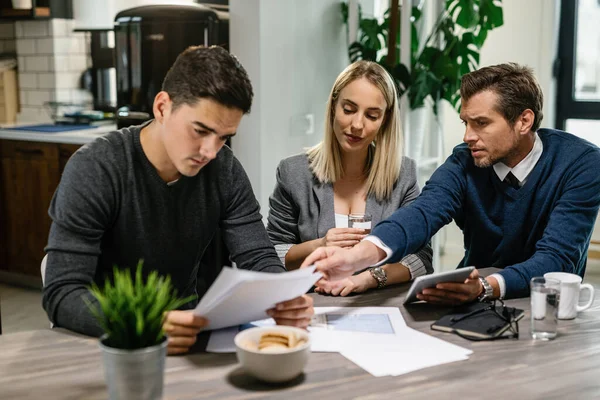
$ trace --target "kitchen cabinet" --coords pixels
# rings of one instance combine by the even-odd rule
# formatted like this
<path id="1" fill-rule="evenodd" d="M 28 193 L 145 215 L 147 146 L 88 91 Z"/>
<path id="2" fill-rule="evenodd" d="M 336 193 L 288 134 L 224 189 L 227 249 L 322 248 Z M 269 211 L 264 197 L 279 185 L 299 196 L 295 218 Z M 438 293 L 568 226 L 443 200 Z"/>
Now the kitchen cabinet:
<path id="1" fill-rule="evenodd" d="M 72 0 L 31 0 L 31 8 L 13 8 L 12 0 L 0 0 L 0 19 L 5 20 L 15 20 L 38 19 L 58 18 L 69 19 L 73 19 L 73 11 Z"/>
<path id="2" fill-rule="evenodd" d="M 49 205 L 60 178 L 64 165 L 79 145 L 11 140 L 0 140 L 0 273 L 7 273 L 12 278 L 24 278 L 23 284 L 39 283 L 41 286 L 40 263 L 43 257 L 51 221 L 47 213 Z"/>

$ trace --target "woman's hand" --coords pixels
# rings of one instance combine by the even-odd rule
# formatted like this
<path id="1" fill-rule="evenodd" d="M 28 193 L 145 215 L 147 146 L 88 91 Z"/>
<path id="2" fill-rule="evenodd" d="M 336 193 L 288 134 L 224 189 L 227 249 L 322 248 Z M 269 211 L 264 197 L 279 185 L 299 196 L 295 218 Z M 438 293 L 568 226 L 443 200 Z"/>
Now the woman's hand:
<path id="1" fill-rule="evenodd" d="M 352 247 L 357 244 L 366 236 L 366 232 L 364 229 L 354 228 L 332 228 L 327 231 L 326 235 L 322 239 L 322 246 L 325 247 L 330 246 L 343 247 L 347 248 Z"/>
<path id="2" fill-rule="evenodd" d="M 209 323 L 205 318 L 196 315 L 191 311 L 179 311 L 175 310 L 167 313 L 163 325 L 163 329 L 168 339 L 167 351 L 169 355 L 187 353 L 192 345 L 196 342 L 198 333 Z"/>
<path id="3" fill-rule="evenodd" d="M 344 297 L 352 293 L 361 293 L 377 287 L 377 282 L 368 270 L 359 274 L 337 281 L 327 281 L 321 280 L 318 287 L 314 288 L 316 293 L 325 294 L 329 294 L 333 296 L 340 296 Z"/>

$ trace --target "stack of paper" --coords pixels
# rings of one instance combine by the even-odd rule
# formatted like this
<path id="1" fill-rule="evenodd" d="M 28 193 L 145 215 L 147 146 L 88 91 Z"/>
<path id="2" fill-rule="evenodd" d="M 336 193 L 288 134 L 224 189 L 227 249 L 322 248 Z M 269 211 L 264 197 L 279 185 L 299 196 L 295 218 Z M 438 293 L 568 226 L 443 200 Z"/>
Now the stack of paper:
<path id="1" fill-rule="evenodd" d="M 211 330 L 238 325 L 252 321 L 268 318 L 266 311 L 280 302 L 289 300 L 305 294 L 322 275 L 314 272 L 314 267 L 300 269 L 296 271 L 283 273 L 265 273 L 224 267 L 220 274 L 196 307 L 195 314 L 205 317 L 209 322 L 207 329 Z"/>
<path id="2" fill-rule="evenodd" d="M 376 377 L 392 375 L 396 376 L 424 368 L 463 360 L 467 360 L 472 351 L 444 341 L 412 329 L 407 328 L 394 338 L 387 335 L 363 335 L 361 341 L 344 347 L 341 352 L 342 355 Z"/>
<path id="3" fill-rule="evenodd" d="M 407 327 L 398 308 L 390 307 L 315 307 L 315 315 L 310 326 L 312 352 L 338 352 L 374 376 L 395 376 L 433 366 L 467 359 L 471 351 L 420 332 Z M 235 352 L 234 337 L 241 330 L 249 325 L 216 331 L 212 333 L 207 347 L 208 352 Z M 253 322 L 251 326 L 265 326 L 274 325 L 272 318 Z"/>

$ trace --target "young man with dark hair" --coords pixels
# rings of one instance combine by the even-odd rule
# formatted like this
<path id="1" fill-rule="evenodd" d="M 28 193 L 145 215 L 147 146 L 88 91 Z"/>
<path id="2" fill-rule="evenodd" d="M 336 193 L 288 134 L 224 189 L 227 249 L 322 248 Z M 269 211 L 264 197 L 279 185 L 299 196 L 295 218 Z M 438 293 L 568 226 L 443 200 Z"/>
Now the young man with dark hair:
<path id="1" fill-rule="evenodd" d="M 460 117 L 466 127 L 464 141 L 432 176 L 418 198 L 410 205 L 400 209 L 373 229 L 372 235 L 351 249 L 319 248 L 305 260 L 304 265 L 314 263 L 328 277 L 318 285 L 336 285 L 332 281 L 373 264 L 394 262 L 424 245 L 440 228 L 454 220 L 464 233 L 465 256 L 458 266 L 495 267 L 503 270 L 486 278 L 480 277 L 476 269 L 464 283 L 442 283 L 431 289 L 426 289 L 417 297 L 431 303 L 456 304 L 479 300 L 528 296 L 530 278 L 552 271 L 564 271 L 584 276 L 590 239 L 600 204 L 600 175 L 596 172 L 600 161 L 600 149 L 590 143 L 565 132 L 549 129 L 538 129 L 542 119 L 543 95 L 538 83 L 529 68 L 510 63 L 483 68 L 463 76 L 461 87 L 462 107 Z"/>
<path id="2" fill-rule="evenodd" d="M 144 272 L 155 270 L 169 275 L 180 296 L 185 297 L 196 292 L 197 279 L 204 281 L 216 271 L 199 270 L 200 262 L 207 246 L 219 227 L 232 258 L 239 268 L 268 272 L 285 271 L 268 237 L 247 175 L 228 147 L 224 146 L 226 140 L 235 135 L 243 115 L 251 110 L 253 91 L 247 73 L 235 57 L 221 47 L 190 47 L 179 56 L 165 78 L 162 89 L 155 97 L 153 107 L 154 119 L 148 123 L 115 131 L 81 148 L 69 160 L 49 210 L 52 223 L 48 242 L 43 305 L 51 321 L 57 326 L 94 336 L 103 333 L 83 300 L 94 301 L 87 289 L 92 282 L 100 284 L 112 276 L 113 266 L 134 267 L 140 258 L 144 259 Z M 165 317 L 164 328 L 169 337 L 168 350 L 170 354 L 186 352 L 196 340 L 196 335 L 208 322 L 189 311 L 172 311 Z M 306 327 L 313 313 L 312 298 L 303 296 L 281 304 L 269 313 L 278 323 Z"/>

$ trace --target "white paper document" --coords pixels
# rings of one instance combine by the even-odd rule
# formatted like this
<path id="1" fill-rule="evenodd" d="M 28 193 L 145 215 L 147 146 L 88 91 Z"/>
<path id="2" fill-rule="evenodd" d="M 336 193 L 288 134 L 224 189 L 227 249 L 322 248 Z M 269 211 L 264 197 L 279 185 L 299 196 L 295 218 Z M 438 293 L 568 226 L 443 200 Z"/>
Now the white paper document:
<path id="1" fill-rule="evenodd" d="M 406 328 L 406 324 L 398 308 L 394 307 L 315 307 L 315 314 L 308 329 L 311 334 L 311 350 L 317 352 L 340 352 L 344 349 L 362 340 L 363 336 L 368 333 L 384 336 L 394 336 Z"/>
<path id="2" fill-rule="evenodd" d="M 353 343 L 354 340 L 360 340 L 362 333 L 371 333 L 393 335 L 405 328 L 406 324 L 398 308 L 392 307 L 315 307 L 315 313 L 308 328 L 311 333 L 311 348 L 313 352 L 340 352 L 347 342 Z M 255 321 L 247 324 L 211 332 L 206 351 L 220 353 L 235 352 L 234 337 L 239 331 L 255 326 L 272 326 L 276 324 L 272 318 Z"/>
<path id="3" fill-rule="evenodd" d="M 305 268 L 290 272 L 282 273 L 265 273 L 224 267 L 213 284 L 202 298 L 195 310 L 195 314 L 205 317 L 209 322 L 207 329 L 211 330 L 240 325 L 252 321 L 268 318 L 266 311 L 280 302 L 289 300 L 305 294 L 322 275 L 314 272 L 314 267 Z"/>
<path id="4" fill-rule="evenodd" d="M 348 359 L 376 377 L 391 375 L 395 376 L 425 368 L 457 361 L 467 360 L 472 351 L 407 327 L 399 309 L 394 307 L 315 307 L 315 314 L 308 329 L 311 337 L 311 351 L 316 352 L 338 352 Z M 222 353 L 235 352 L 234 336 L 241 330 L 254 326 L 272 326 L 276 323 L 270 318 L 252 322 L 244 325 L 218 330 L 212 332 L 206 350 L 210 352 Z"/>
<path id="5" fill-rule="evenodd" d="M 360 343 L 356 342 L 353 344 L 347 343 L 340 353 L 345 357 L 376 377 L 390 375 L 395 376 L 415 371 L 420 369 L 462 360 L 467 360 L 472 351 L 409 328 L 405 328 L 397 337 L 367 335 L 363 335 Z"/>

